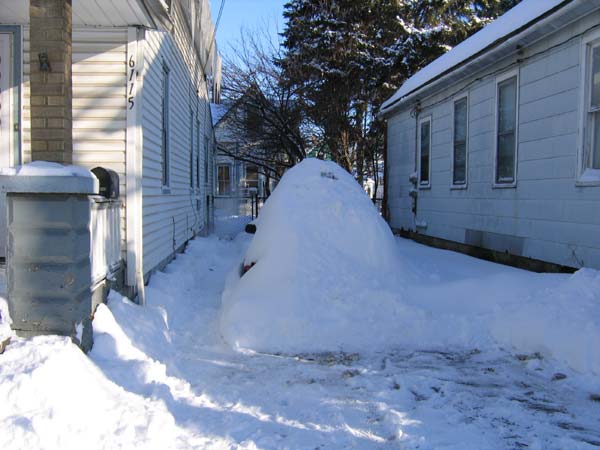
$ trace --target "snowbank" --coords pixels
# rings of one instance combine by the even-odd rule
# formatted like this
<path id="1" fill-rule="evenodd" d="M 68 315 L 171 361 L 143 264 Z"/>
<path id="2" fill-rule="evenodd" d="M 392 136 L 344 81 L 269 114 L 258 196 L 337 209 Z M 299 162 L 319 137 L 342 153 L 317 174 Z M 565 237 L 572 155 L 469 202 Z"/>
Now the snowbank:
<path id="1" fill-rule="evenodd" d="M 0 421 L 2 428 L 0 435 L 0 446 L 3 450 L 30 448 L 59 449 L 142 448 L 147 449 L 188 448 L 183 442 L 184 432 L 176 425 L 173 417 L 162 403 L 130 393 L 108 380 L 99 368 L 84 355 L 67 337 L 46 336 L 25 340 L 15 340 L 1 357 L 0 372 Z"/>
<path id="2" fill-rule="evenodd" d="M 262 209 L 256 222 L 257 231 L 248 249 L 243 264 L 252 268 L 240 278 L 239 270 L 232 274 L 223 296 L 222 333 L 226 341 L 236 347 L 285 352 L 366 349 L 384 345 L 397 330 L 394 321 L 406 308 L 397 300 L 402 291 L 398 279 L 411 278 L 411 272 L 399 257 L 394 238 L 389 228 L 365 193 L 352 176 L 333 163 L 314 159 L 308 159 L 287 172 Z"/>
<path id="3" fill-rule="evenodd" d="M 582 269 L 571 276 L 562 277 L 561 282 L 556 286 L 543 288 L 531 293 L 531 295 L 498 310 L 491 322 L 491 333 L 498 343 L 522 353 L 537 353 L 554 358 L 581 373 L 593 373 L 600 376 L 600 272 L 592 269 Z"/>

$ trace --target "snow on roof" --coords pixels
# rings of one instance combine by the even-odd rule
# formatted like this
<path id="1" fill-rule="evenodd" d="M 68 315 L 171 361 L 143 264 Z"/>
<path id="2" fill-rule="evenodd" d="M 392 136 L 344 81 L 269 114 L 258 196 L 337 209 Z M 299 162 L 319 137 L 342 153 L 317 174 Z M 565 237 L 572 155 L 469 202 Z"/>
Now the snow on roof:
<path id="1" fill-rule="evenodd" d="M 386 110 L 399 100 L 431 81 L 445 72 L 455 67 L 469 58 L 490 46 L 498 40 L 510 34 L 538 18 L 559 5 L 566 0 L 524 0 L 500 17 L 446 53 L 435 60 L 412 76 L 397 90 L 395 94 L 383 103 L 382 111 Z"/>
<path id="2" fill-rule="evenodd" d="M 228 105 L 211 103 L 210 106 L 211 109 L 212 123 L 214 127 L 222 118 L 228 112 L 229 108 Z"/>

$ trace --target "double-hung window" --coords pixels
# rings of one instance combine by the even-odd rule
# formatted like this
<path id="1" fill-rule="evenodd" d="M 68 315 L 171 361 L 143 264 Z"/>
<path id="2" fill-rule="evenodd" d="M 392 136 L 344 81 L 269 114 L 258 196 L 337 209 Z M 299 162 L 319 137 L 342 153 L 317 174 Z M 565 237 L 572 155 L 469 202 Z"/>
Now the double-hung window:
<path id="1" fill-rule="evenodd" d="M 245 182 L 246 188 L 258 189 L 258 166 L 251 164 L 246 164 L 245 169 L 246 176 L 245 177 Z"/>
<path id="2" fill-rule="evenodd" d="M 195 188 L 194 187 L 194 114 L 192 109 L 190 107 L 190 122 L 189 120 L 190 134 L 189 136 L 190 140 L 189 165 L 189 184 L 191 189 Z"/>
<path id="3" fill-rule="evenodd" d="M 218 190 L 217 191 L 218 195 L 227 195 L 231 194 L 231 166 L 228 164 L 219 164 L 217 167 L 217 179 L 218 181 L 217 186 Z"/>
<path id="4" fill-rule="evenodd" d="M 453 110 L 453 148 L 452 171 L 452 187 L 466 187 L 467 181 L 467 150 L 468 128 L 468 97 L 464 96 L 454 101 Z"/>
<path id="5" fill-rule="evenodd" d="M 511 187 L 516 185 L 517 154 L 518 130 L 518 76 L 517 72 L 512 72 L 497 79 L 496 86 L 496 103 L 497 107 L 496 114 L 496 141 L 495 164 L 495 185 L 499 187 Z"/>
<path id="6" fill-rule="evenodd" d="M 431 116 L 419 120 L 418 136 L 419 164 L 419 186 L 425 188 L 430 187 L 431 161 Z"/>
<path id="7" fill-rule="evenodd" d="M 161 114 L 162 119 L 161 142 L 162 172 L 162 184 L 165 188 L 169 186 L 170 179 L 169 142 L 169 68 L 165 65 L 163 65 L 162 76 L 163 74 L 162 83 L 162 91 Z"/>
<path id="8" fill-rule="evenodd" d="M 200 188 L 201 166 L 200 168 L 201 154 L 201 149 L 200 145 L 201 141 L 200 128 L 200 122 L 196 119 L 196 152 L 195 156 L 196 160 L 196 188 Z"/>
<path id="9" fill-rule="evenodd" d="M 580 157 L 580 164 L 582 176 L 580 181 L 590 181 L 596 183 L 600 182 L 600 33 L 595 33 L 592 37 L 584 40 L 585 63 L 584 66 L 584 107 L 582 123 L 583 127 L 583 131 L 582 135 L 584 140 Z"/>
<path id="10" fill-rule="evenodd" d="M 209 170 L 210 158 L 209 139 L 206 135 L 204 138 L 204 180 L 205 184 L 208 184 L 209 180 Z"/>

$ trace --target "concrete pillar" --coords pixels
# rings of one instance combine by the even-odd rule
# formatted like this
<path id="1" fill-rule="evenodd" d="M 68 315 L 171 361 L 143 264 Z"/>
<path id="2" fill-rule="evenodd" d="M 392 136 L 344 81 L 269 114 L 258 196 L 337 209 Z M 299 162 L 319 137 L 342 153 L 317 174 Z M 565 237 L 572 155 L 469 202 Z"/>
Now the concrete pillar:
<path id="1" fill-rule="evenodd" d="M 71 46 L 72 28 L 72 13 L 71 0 L 30 0 L 30 8 L 31 84 L 31 140 L 32 160 L 44 160 L 67 164 L 72 163 L 72 50 Z"/>
<path id="2" fill-rule="evenodd" d="M 90 350 L 92 343 L 91 315 L 92 311 L 91 270 L 90 195 L 98 192 L 98 181 L 92 177 L 42 175 L 38 176 L 14 176 L 0 175 L 0 192 L 6 193 L 7 201 L 8 243 L 7 250 L 7 288 L 9 312 L 12 319 L 12 328 L 18 336 L 27 337 L 46 334 L 70 336 L 85 350 Z"/>

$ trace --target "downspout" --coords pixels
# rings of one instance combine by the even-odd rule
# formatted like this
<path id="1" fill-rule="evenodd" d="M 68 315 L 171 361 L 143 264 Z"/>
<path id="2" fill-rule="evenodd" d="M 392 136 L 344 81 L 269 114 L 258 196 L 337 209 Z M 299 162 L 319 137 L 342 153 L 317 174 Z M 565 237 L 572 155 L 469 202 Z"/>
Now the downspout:
<path id="1" fill-rule="evenodd" d="M 143 194 L 142 190 L 143 166 L 143 124 L 142 120 L 143 102 L 143 84 L 144 78 L 143 74 L 145 63 L 145 30 L 142 28 L 137 28 L 137 50 L 139 66 L 138 71 L 139 82 L 138 89 L 141 94 L 137 95 L 139 104 L 136 114 L 137 122 L 136 151 L 135 151 L 137 170 L 138 187 L 137 206 L 137 224 L 135 236 L 136 236 L 136 249 L 137 261 L 136 282 L 139 301 L 140 305 L 146 305 L 145 291 L 143 249 Z"/>
<path id="2" fill-rule="evenodd" d="M 145 32 L 143 28 L 129 27 L 127 37 L 127 95 L 126 110 L 127 118 L 126 141 L 126 261 L 127 265 L 126 276 L 126 284 L 130 290 L 130 294 L 137 293 L 139 304 L 145 305 L 145 289 L 143 271 L 143 216 L 142 183 L 143 149 L 142 107 Z"/>

